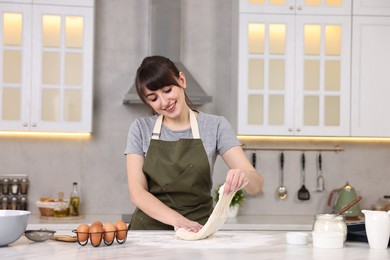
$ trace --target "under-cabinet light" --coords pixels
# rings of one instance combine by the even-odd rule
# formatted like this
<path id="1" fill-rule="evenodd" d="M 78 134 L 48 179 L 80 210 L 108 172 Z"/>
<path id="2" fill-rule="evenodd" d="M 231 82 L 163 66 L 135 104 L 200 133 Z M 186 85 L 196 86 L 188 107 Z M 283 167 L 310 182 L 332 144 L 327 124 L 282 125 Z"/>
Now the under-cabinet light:
<path id="1" fill-rule="evenodd" d="M 258 136 L 242 135 L 238 135 L 237 138 L 242 142 L 250 142 L 267 141 L 271 141 L 275 142 L 276 141 L 281 142 L 285 141 L 286 142 L 293 141 L 295 142 L 300 141 L 323 142 L 329 142 L 364 143 L 390 143 L 390 137 L 319 137 L 297 136 Z"/>
<path id="2" fill-rule="evenodd" d="M 91 133 L 83 132 L 34 132 L 14 131 L 0 131 L 0 137 L 8 137 L 6 136 L 13 137 L 55 137 L 59 138 L 63 137 L 70 138 L 88 138 L 92 136 L 92 134 Z"/>

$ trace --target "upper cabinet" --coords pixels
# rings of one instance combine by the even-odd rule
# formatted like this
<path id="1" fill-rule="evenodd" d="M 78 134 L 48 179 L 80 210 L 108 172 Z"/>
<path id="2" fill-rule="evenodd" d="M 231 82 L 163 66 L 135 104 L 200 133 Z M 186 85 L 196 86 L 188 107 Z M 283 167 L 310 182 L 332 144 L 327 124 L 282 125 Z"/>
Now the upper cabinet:
<path id="1" fill-rule="evenodd" d="M 390 1 L 371 1 L 354 0 L 354 11 L 357 14 L 353 16 L 353 36 L 352 55 L 353 59 L 352 68 L 352 97 L 351 108 L 352 112 L 351 131 L 351 136 L 382 137 L 390 137 L 390 119 L 385 115 L 390 109 L 390 73 L 389 75 L 390 62 Z"/>
<path id="2" fill-rule="evenodd" d="M 315 14 L 338 15 L 351 15 L 351 0 L 294 0 L 239 0 L 239 7 L 240 13 L 258 13 L 281 14 Z"/>
<path id="3" fill-rule="evenodd" d="M 353 0 L 353 15 L 357 15 L 358 16 L 362 15 L 379 16 L 384 16 L 382 15 L 389 16 L 390 14 L 390 1 L 386 0 Z"/>
<path id="4" fill-rule="evenodd" d="M 350 54 L 351 32 L 350 1 L 261 1 L 249 0 L 240 2 L 237 53 L 238 117 L 238 134 L 261 135 L 273 135 L 340 136 L 349 135 L 350 129 L 349 119 L 350 109 Z M 327 15 L 345 12 L 349 15 Z M 275 11 L 279 14 L 270 14 Z"/>
<path id="5" fill-rule="evenodd" d="M 94 29 L 94 0 L 77 1 L 55 0 L 21 0 L 16 3 L 0 3 L 0 126 L 0 130 L 75 132 L 92 132 L 93 47 Z"/>

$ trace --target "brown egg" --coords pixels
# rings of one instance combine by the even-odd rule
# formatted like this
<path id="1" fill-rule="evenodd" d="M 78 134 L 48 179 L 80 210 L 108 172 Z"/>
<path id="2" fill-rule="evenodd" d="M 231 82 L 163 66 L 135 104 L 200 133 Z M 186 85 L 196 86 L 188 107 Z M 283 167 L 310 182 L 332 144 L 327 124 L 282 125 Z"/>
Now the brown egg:
<path id="1" fill-rule="evenodd" d="M 90 226 L 89 231 L 90 236 L 91 244 L 96 247 L 99 246 L 102 240 L 104 231 L 102 226 L 101 226 L 98 224 L 94 224 Z"/>
<path id="2" fill-rule="evenodd" d="M 99 226 L 103 227 L 103 223 L 99 221 L 95 221 L 93 222 L 92 222 L 91 226 L 94 225 L 101 225 Z"/>
<path id="3" fill-rule="evenodd" d="M 88 240 L 89 226 L 86 224 L 82 224 L 78 226 L 77 231 L 77 238 L 79 242 L 84 242 Z"/>
<path id="4" fill-rule="evenodd" d="M 104 235 L 104 241 L 108 243 L 110 243 L 114 240 L 115 236 L 116 227 L 115 226 L 113 223 L 109 222 L 110 223 L 106 223 L 103 225 Z"/>
<path id="5" fill-rule="evenodd" d="M 117 230 L 116 237 L 118 240 L 122 240 L 126 238 L 127 234 L 127 227 L 126 223 L 120 220 L 115 223 L 115 226 Z"/>

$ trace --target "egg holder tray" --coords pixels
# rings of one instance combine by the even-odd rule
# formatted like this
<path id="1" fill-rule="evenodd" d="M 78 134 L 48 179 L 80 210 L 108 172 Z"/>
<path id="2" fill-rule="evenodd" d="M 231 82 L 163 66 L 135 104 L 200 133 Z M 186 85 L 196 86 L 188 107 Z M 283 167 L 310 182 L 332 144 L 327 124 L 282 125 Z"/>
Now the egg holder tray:
<path id="1" fill-rule="evenodd" d="M 87 245 L 90 239 L 91 243 L 91 245 L 95 247 L 99 247 L 102 241 L 103 241 L 105 245 L 110 246 L 114 243 L 114 239 L 115 240 L 120 244 L 126 243 L 128 230 L 126 228 L 126 230 L 106 231 L 108 232 L 102 231 L 104 232 L 79 232 L 76 230 L 72 230 L 72 232 L 76 234 L 77 238 L 77 241 L 79 245 L 83 246 Z M 106 233 L 114 233 L 112 241 L 108 242 L 104 239 L 104 234 L 108 234 Z M 124 239 L 121 240 L 117 238 L 117 232 L 125 232 L 125 234 Z M 96 238 L 93 239 L 92 240 L 91 235 L 100 235 L 100 239 L 98 236 L 97 240 L 100 242 L 95 244 L 91 241 L 95 239 Z M 87 235 L 87 239 L 84 241 L 80 241 L 79 237 L 79 233 L 80 235 L 82 234 Z"/>

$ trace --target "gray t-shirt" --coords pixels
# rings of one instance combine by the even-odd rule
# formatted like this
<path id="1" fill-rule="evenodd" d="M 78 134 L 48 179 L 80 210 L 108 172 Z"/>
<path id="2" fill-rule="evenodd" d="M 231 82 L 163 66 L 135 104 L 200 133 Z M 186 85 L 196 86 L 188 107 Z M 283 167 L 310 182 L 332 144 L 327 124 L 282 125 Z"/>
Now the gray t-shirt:
<path id="1" fill-rule="evenodd" d="M 213 171 L 217 155 L 222 155 L 232 147 L 241 145 L 237 138 L 235 133 L 228 121 L 223 117 L 199 112 L 197 119 L 200 135 L 204 147 L 207 154 L 210 166 L 211 172 Z M 150 142 L 157 115 L 154 116 L 142 117 L 135 120 L 131 125 L 129 129 L 126 149 L 124 154 L 133 154 L 146 155 Z M 161 131 L 160 140 L 169 141 L 176 141 L 180 139 L 187 139 L 192 138 L 192 133 L 191 128 L 180 131 L 173 131 L 163 125 Z"/>

